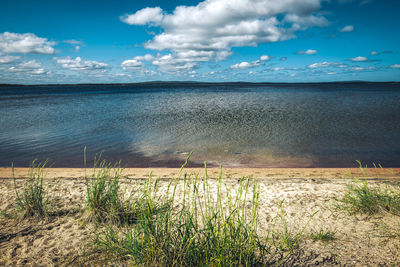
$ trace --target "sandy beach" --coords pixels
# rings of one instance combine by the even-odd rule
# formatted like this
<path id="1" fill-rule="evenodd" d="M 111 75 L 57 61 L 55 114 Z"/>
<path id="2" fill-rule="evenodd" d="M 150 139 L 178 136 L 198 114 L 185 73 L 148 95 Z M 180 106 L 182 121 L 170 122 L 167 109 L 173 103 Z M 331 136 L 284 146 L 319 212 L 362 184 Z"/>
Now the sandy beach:
<path id="1" fill-rule="evenodd" d="M 311 219 L 298 243 L 302 251 L 302 262 L 308 265 L 326 265 L 373 266 L 382 265 L 394 266 L 400 264 L 399 217 L 390 213 L 380 213 L 376 215 L 351 215 L 335 209 L 335 202 L 343 193 L 347 184 L 351 183 L 350 172 L 356 177 L 362 176 L 359 169 L 223 169 L 223 184 L 228 188 L 234 188 L 238 185 L 237 178 L 244 176 L 253 176 L 260 185 L 260 207 L 259 224 L 261 233 L 267 232 L 278 212 L 278 202 L 283 201 L 287 219 L 292 231 L 300 229 Z M 22 220 L 7 217 L 15 207 L 15 192 L 10 168 L 0 168 L 0 209 L 3 213 L 0 217 L 0 266 L 42 265 L 75 265 L 84 251 L 89 251 L 92 238 L 93 226 L 82 221 L 81 211 L 85 204 L 86 191 L 84 175 L 85 169 L 48 169 L 45 181 L 50 197 L 59 202 L 60 215 L 44 221 L 26 219 Z M 121 183 L 128 192 L 146 179 L 151 170 L 155 177 L 160 177 L 160 192 L 168 185 L 169 177 L 176 176 L 180 169 L 126 169 Z M 389 187 L 399 182 L 399 169 L 371 169 L 366 172 L 370 185 L 383 184 Z M 328 229 L 335 233 L 335 239 L 328 242 L 315 241 L 309 236 L 320 229 Z M 15 171 L 17 187 L 21 186 L 27 174 L 28 169 L 18 167 Z M 216 179 L 219 169 L 207 169 L 211 187 L 217 183 Z M 185 169 L 186 173 L 204 173 L 204 169 Z M 389 235 L 387 229 L 396 229 Z M 87 173 L 92 173 L 88 168 Z M 183 193 L 178 190 L 178 195 Z"/>
<path id="2" fill-rule="evenodd" d="M 290 179 L 294 178 L 315 179 L 337 179 L 350 178 L 351 174 L 354 178 L 362 177 L 362 171 L 358 168 L 222 168 L 223 178 L 240 178 L 244 176 L 249 176 L 260 179 Z M 122 172 L 126 178 L 137 179 L 146 178 L 151 172 L 154 177 L 167 178 L 176 177 L 181 169 L 178 168 L 127 168 Z M 46 171 L 46 178 L 84 178 L 85 172 L 85 168 L 48 168 Z M 378 169 L 371 168 L 366 171 L 367 178 L 376 178 L 387 179 L 398 178 L 400 175 L 400 168 L 388 168 Z M 29 168 L 15 168 L 14 172 L 15 178 L 23 178 L 27 176 Z M 0 168 L 0 178 L 10 178 L 12 175 L 12 168 Z M 208 168 L 207 173 L 210 178 L 218 177 L 221 168 Z M 204 174 L 204 168 L 185 168 L 185 173 L 195 173 Z M 92 170 L 87 167 L 86 174 L 90 175 Z"/>

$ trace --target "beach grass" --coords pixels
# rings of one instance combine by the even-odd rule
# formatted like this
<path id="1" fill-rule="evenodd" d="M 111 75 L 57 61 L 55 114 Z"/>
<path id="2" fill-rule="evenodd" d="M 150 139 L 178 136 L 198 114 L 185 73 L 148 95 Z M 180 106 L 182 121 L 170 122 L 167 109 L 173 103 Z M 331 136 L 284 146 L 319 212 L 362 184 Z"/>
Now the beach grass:
<path id="1" fill-rule="evenodd" d="M 351 176 L 352 182 L 347 187 L 342 197 L 338 201 L 336 207 L 352 214 L 360 213 L 372 215 L 381 212 L 389 212 L 400 216 L 400 184 L 393 187 L 389 187 L 382 185 L 370 185 L 366 178 L 366 169 L 360 164 L 360 169 L 364 177 L 360 179 Z"/>
<path id="2" fill-rule="evenodd" d="M 315 231 L 312 232 L 310 236 L 311 236 L 312 240 L 317 241 L 321 241 L 325 242 L 335 240 L 336 238 L 335 236 L 336 232 L 326 228 L 320 228 L 319 230 Z"/>
<path id="3" fill-rule="evenodd" d="M 45 175 L 45 168 L 47 167 L 48 161 L 42 163 L 35 160 L 31 164 L 28 175 L 28 177 L 24 182 L 22 190 L 18 190 L 14 173 L 14 167 L 12 164 L 12 176 L 14 184 L 14 189 L 16 197 L 16 206 L 18 210 L 22 213 L 22 218 L 32 217 L 36 217 L 42 219 L 48 217 L 49 213 L 50 205 L 47 190 L 43 184 L 43 179 Z"/>
<path id="4" fill-rule="evenodd" d="M 306 227 L 312 218 L 317 212 L 311 215 L 308 221 L 305 226 L 299 230 L 294 228 L 289 224 L 286 212 L 284 208 L 284 201 L 279 201 L 278 208 L 278 213 L 273 221 L 273 225 L 270 232 L 272 238 L 271 241 L 274 245 L 274 246 L 278 247 L 283 251 L 291 251 L 297 246 L 300 239 L 301 238 Z"/>
<path id="5" fill-rule="evenodd" d="M 93 173 L 91 177 L 86 179 L 86 208 L 85 206 L 86 219 L 89 221 L 104 223 L 110 223 L 119 225 L 132 224 L 136 222 L 141 213 L 153 214 L 164 208 L 162 207 L 168 203 L 163 203 L 159 205 L 159 202 L 155 199 L 157 191 L 157 186 L 158 182 L 152 185 L 150 174 L 149 182 L 142 186 L 138 186 L 137 190 L 128 197 L 125 197 L 125 193 L 123 189 L 120 185 L 120 180 L 122 176 L 123 169 L 119 161 L 113 164 L 101 159 L 101 154 L 95 157 L 94 162 Z"/>
<path id="6" fill-rule="evenodd" d="M 100 253 L 107 262 L 121 262 L 132 265 L 173 266 L 241 266 L 276 265 L 283 263 L 290 257 L 305 228 L 296 233 L 290 230 L 287 224 L 282 225 L 283 231 L 275 232 L 271 231 L 262 237 L 258 228 L 259 220 L 258 216 L 259 208 L 260 185 L 253 179 L 245 178 L 239 179 L 237 189 L 233 190 L 222 183 L 222 168 L 215 187 L 210 185 L 206 165 L 204 178 L 197 174 L 183 174 L 187 160 L 181 169 L 181 176 L 171 179 L 166 191 L 158 195 L 157 188 L 158 179 L 153 180 L 151 174 L 139 191 L 138 198 L 132 198 L 132 201 L 139 203 L 142 208 L 140 213 L 136 213 L 135 224 L 122 227 L 114 225 L 108 225 L 96 234 L 93 243 L 94 248 Z M 278 217 L 283 219 L 283 207 L 281 203 L 281 213 Z"/>
<path id="7" fill-rule="evenodd" d="M 394 224 L 390 225 L 387 223 L 383 221 L 373 223 L 375 224 L 374 231 L 378 237 L 380 237 L 395 238 L 400 239 L 400 222 L 397 222 L 397 224 Z"/>

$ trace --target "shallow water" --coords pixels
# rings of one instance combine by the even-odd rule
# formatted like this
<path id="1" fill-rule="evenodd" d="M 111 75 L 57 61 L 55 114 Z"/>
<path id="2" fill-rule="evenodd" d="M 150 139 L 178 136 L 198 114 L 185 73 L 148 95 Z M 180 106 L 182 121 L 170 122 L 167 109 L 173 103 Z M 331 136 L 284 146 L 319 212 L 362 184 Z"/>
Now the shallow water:
<path id="1" fill-rule="evenodd" d="M 396 83 L 349 83 L 327 84 L 260 85 L 238 84 L 160 84 L 154 85 L 107 85 L 0 87 L 0 166 L 10 166 L 13 161 L 16 166 L 26 166 L 35 158 L 43 160 L 49 157 L 56 167 L 77 167 L 83 165 L 83 150 L 86 145 L 89 159 L 93 158 L 94 154 L 104 150 L 104 157 L 109 160 L 122 160 L 123 165 L 132 167 L 163 166 L 179 166 L 190 151 L 195 151 L 191 159 L 193 165 L 201 165 L 206 159 L 209 165 L 264 167 L 339 167 L 356 166 L 356 159 L 368 164 L 379 163 L 386 167 L 400 167 L 400 85 Z"/>

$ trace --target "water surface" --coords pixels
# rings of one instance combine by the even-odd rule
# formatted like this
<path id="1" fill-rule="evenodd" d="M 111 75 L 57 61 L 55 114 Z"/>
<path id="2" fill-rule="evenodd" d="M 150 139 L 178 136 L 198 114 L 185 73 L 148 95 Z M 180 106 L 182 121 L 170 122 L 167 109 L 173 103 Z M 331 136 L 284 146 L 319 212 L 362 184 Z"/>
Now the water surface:
<path id="1" fill-rule="evenodd" d="M 261 167 L 342 167 L 355 166 L 355 159 L 369 164 L 373 162 L 380 163 L 387 167 L 400 167 L 400 85 L 396 83 L 273 84 L 192 84 L 160 83 L 156 84 L 122 85 L 39 86 L 0 86 L 0 166 L 10 166 L 12 161 L 17 166 L 27 166 L 35 158 L 43 160 L 49 157 L 56 167 L 78 167 L 83 165 L 83 148 L 87 146 L 88 158 L 93 158 L 94 154 L 104 150 L 104 158 L 111 160 L 121 160 L 124 165 L 131 167 L 165 166 L 178 167 L 189 151 L 194 150 L 191 164 L 200 165 L 207 159 L 209 165 Z"/>

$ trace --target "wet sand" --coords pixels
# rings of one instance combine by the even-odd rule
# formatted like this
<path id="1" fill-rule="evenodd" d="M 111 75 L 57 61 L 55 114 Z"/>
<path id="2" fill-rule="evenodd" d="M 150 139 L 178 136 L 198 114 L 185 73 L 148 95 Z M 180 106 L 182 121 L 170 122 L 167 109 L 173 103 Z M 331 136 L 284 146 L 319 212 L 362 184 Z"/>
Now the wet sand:
<path id="1" fill-rule="evenodd" d="M 222 171 L 223 178 L 238 178 L 249 176 L 260 179 L 290 179 L 294 178 L 313 179 L 337 179 L 350 178 L 351 175 L 355 177 L 362 177 L 363 175 L 359 168 L 223 168 Z M 126 178 L 140 179 L 147 177 L 151 172 L 153 177 L 168 178 L 177 176 L 181 168 L 127 168 L 122 172 Z M 85 171 L 88 176 L 92 173 L 92 168 L 83 169 L 85 168 L 48 168 L 46 171 L 46 178 L 81 178 L 85 177 Z M 378 178 L 385 179 L 391 179 L 400 177 L 400 168 L 392 168 L 374 169 L 370 168 L 365 170 L 366 177 L 372 179 Z M 22 178 L 27 176 L 29 168 L 15 168 L 15 178 Z M 12 177 L 12 168 L 0 168 L 0 178 L 8 178 Z M 207 168 L 208 177 L 215 178 L 219 176 L 220 168 Z M 202 177 L 205 172 L 204 168 L 185 168 L 185 172 L 199 173 Z"/>

